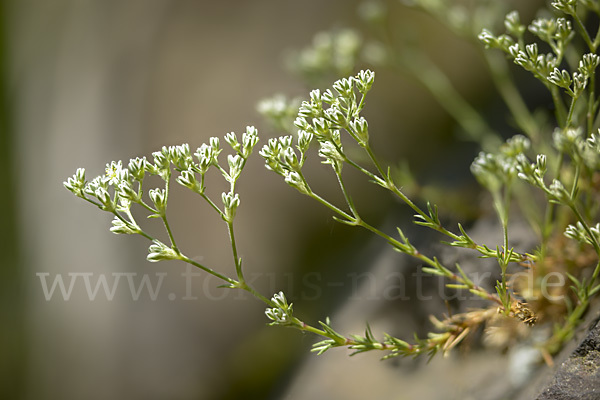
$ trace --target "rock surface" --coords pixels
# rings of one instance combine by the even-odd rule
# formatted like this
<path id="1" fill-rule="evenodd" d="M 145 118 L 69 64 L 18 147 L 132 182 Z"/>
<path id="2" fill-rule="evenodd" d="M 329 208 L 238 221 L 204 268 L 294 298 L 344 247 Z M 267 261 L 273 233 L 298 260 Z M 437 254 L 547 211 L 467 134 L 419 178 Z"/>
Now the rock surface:
<path id="1" fill-rule="evenodd" d="M 591 327 L 586 337 L 569 357 L 558 368 L 551 382 L 538 396 L 536 400 L 596 400 L 600 399 L 600 321 L 597 317 Z"/>

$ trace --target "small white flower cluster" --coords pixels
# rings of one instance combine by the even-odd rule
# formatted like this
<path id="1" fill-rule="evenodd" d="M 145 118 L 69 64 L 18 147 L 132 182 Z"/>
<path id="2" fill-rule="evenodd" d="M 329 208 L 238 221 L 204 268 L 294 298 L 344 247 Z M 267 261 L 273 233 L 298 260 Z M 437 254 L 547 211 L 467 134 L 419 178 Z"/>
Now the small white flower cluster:
<path id="1" fill-rule="evenodd" d="M 478 37 L 487 47 L 498 48 L 502 50 L 510 56 L 516 64 L 533 73 L 535 77 L 544 83 L 548 83 L 564 89 L 567 94 L 575 98 L 579 97 L 585 90 L 590 76 L 600 62 L 600 57 L 592 53 L 584 54 L 579 63 L 578 70 L 571 73 L 564 69 L 559 69 L 565 55 L 565 49 L 575 35 L 571 22 L 563 17 L 550 19 L 544 18 L 535 19 L 527 28 L 530 32 L 549 45 L 551 52 L 540 55 L 537 43 L 523 44 L 523 35 L 527 27 L 521 24 L 518 12 L 514 11 L 506 15 L 505 26 L 508 34 L 496 36 L 486 29 L 482 30 Z M 575 0 L 554 1 L 553 6 L 567 14 L 571 14 L 571 8 L 576 6 Z"/>
<path id="2" fill-rule="evenodd" d="M 600 129 L 598 134 L 592 134 L 586 141 L 581 128 L 569 128 L 564 130 L 560 129 L 556 129 L 553 134 L 553 143 L 556 149 L 562 154 L 568 155 L 571 159 L 592 171 L 600 169 Z M 538 155 L 535 163 L 530 163 L 525 154 L 519 154 L 516 158 L 518 163 L 517 165 L 518 177 L 543 190 L 555 200 L 567 204 L 571 201 L 571 195 L 565 188 L 563 183 L 555 178 L 548 187 L 543 179 L 546 172 L 546 155 L 542 154 Z"/>
<path id="3" fill-rule="evenodd" d="M 130 210 L 132 204 L 136 203 L 151 212 L 150 218 L 163 218 L 168 231 L 166 220 L 166 212 L 168 200 L 168 187 L 173 170 L 179 172 L 176 182 L 205 197 L 204 175 L 212 167 L 218 168 L 230 186 L 230 191 L 222 194 L 223 210 L 218 210 L 224 220 L 229 223 L 233 221 L 237 208 L 240 203 L 239 196 L 235 191 L 235 185 L 247 160 L 258 141 L 257 129 L 249 126 L 239 142 L 234 132 L 226 134 L 225 139 L 235 153 L 227 156 L 228 170 L 221 167 L 218 158 L 221 151 L 219 138 L 211 137 L 208 144 L 202 144 L 192 156 L 189 145 L 165 146 L 159 151 L 153 153 L 153 162 L 149 162 L 145 157 L 132 159 L 124 169 L 122 161 L 113 161 L 106 165 L 105 173 L 87 182 L 84 168 L 79 168 L 74 175 L 64 182 L 65 187 L 77 196 L 114 215 L 111 231 L 117 234 L 141 234 L 154 241 L 149 250 L 148 260 L 153 261 L 178 258 L 178 254 L 174 247 L 169 247 L 145 234 L 135 220 Z M 145 202 L 143 185 L 146 174 L 159 176 L 165 183 L 165 188 L 151 188 L 147 193 L 151 204 Z"/>
<path id="4" fill-rule="evenodd" d="M 596 170 L 600 169 L 600 132 L 592 134 L 588 139 L 584 137 L 583 129 L 578 128 L 569 128 L 565 130 L 556 129 L 553 134 L 553 139 L 554 145 L 557 149 L 565 154 L 569 155 L 572 159 L 582 163 L 591 170 Z"/>
<path id="5" fill-rule="evenodd" d="M 272 321 L 271 325 L 288 325 L 292 323 L 293 314 L 292 307 L 292 303 L 288 304 L 284 294 L 281 290 L 280 292 L 273 295 L 271 302 L 277 307 L 267 308 L 265 311 L 266 316 Z"/>
<path id="6" fill-rule="evenodd" d="M 179 258 L 179 254 L 175 250 L 163 243 L 157 240 L 153 240 L 151 245 L 149 246 L 148 251 L 147 260 L 151 262 L 156 262 L 164 260 L 173 260 Z"/>
<path id="7" fill-rule="evenodd" d="M 551 5 L 558 10 L 572 15 L 576 12 L 576 8 L 578 0 L 558 0 L 552 2 Z M 581 2 L 584 3 L 584 1 Z"/>
<path id="8" fill-rule="evenodd" d="M 525 155 L 520 155 L 518 158 L 519 163 L 517 167 L 519 178 L 544 191 L 551 201 L 568 205 L 572 203 L 572 194 L 567 190 L 562 182 L 558 179 L 553 179 L 549 186 L 544 182 L 544 176 L 547 170 L 546 159 L 546 155 L 541 154 L 537 156 L 535 163 L 529 163 L 529 161 Z"/>
<path id="9" fill-rule="evenodd" d="M 518 170 L 518 156 L 523 154 L 530 146 L 530 140 L 521 135 L 517 135 L 505 141 L 507 142 L 500 147 L 500 152 L 496 154 L 481 152 L 474 161 L 471 166 L 471 171 L 480 183 L 487 189 L 493 192 L 500 190 L 501 186 L 509 184 L 517 176 Z"/>
<path id="10" fill-rule="evenodd" d="M 575 225 L 571 224 L 567 227 L 564 233 L 566 237 L 579 241 L 581 243 L 585 243 L 591 245 L 595 242 L 597 243 L 600 242 L 600 223 L 598 223 L 594 226 L 590 227 L 589 232 L 579 220 Z M 594 236 L 592 238 L 590 234 Z"/>
<path id="11" fill-rule="evenodd" d="M 139 191 L 134 190 L 133 186 L 135 182 L 141 183 L 144 178 L 144 172 L 146 168 L 146 161 L 144 157 L 143 159 L 132 159 L 127 168 L 123 168 L 121 161 L 115 162 L 113 161 L 106 165 L 105 174 L 96 177 L 88 183 L 85 178 L 85 169 L 79 167 L 75 174 L 63 183 L 65 187 L 78 197 L 89 200 L 88 195 L 98 200 L 93 202 L 101 209 L 109 212 L 124 211 L 129 209 L 132 201 L 136 202 L 139 201 L 140 195 Z M 111 195 L 111 187 L 115 189 Z"/>
<path id="12" fill-rule="evenodd" d="M 317 89 L 310 92 L 310 100 L 302 102 L 294 124 L 298 129 L 297 142 L 294 150 L 291 136 L 285 136 L 270 140 L 260 151 L 261 156 L 265 159 L 267 168 L 282 176 L 288 184 L 305 194 L 310 194 L 310 189 L 301 172 L 311 141 L 315 138 L 319 144 L 319 156 L 324 159 L 324 163 L 332 165 L 337 174 L 341 173 L 343 162 L 347 161 L 341 141 L 341 131 L 345 130 L 360 146 L 367 147 L 369 138 L 368 124 L 365 118 L 360 116 L 364 103 L 365 95 L 372 87 L 374 80 L 374 73 L 369 70 L 363 70 L 356 75 L 336 81 L 333 85 L 333 90 L 327 89 L 322 93 Z"/>

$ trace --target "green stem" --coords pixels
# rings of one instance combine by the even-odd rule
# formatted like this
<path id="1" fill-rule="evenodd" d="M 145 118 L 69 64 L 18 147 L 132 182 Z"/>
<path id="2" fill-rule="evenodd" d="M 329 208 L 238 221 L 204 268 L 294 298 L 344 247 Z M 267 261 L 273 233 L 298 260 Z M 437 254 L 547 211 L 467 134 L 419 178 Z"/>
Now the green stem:
<path id="1" fill-rule="evenodd" d="M 554 216 L 555 204 L 551 202 L 546 203 L 546 207 L 543 224 L 541 228 L 542 239 L 541 248 L 542 258 L 546 253 L 547 246 L 550 238 L 553 232 L 552 225 L 554 220 Z"/>
<path id="2" fill-rule="evenodd" d="M 493 191 L 492 194 L 494 200 L 494 204 L 502 227 L 504 248 L 502 257 L 498 259 L 501 269 L 501 285 L 502 301 L 504 309 L 504 312 L 507 316 L 510 311 L 510 294 L 508 290 L 506 275 L 507 266 L 510 260 L 507 254 L 509 251 L 508 226 L 508 211 L 510 200 L 510 182 L 505 186 L 504 196 L 501 196 L 500 191 Z"/>
<path id="3" fill-rule="evenodd" d="M 158 211 L 152 207 L 147 204 L 147 203 L 142 200 L 137 204 L 139 204 L 143 207 L 150 212 L 154 214 L 158 214 Z"/>
<path id="4" fill-rule="evenodd" d="M 161 218 L 163 222 L 169 237 L 173 250 L 178 251 L 178 248 L 175 242 L 174 236 L 172 232 L 166 217 L 166 215 L 161 215 Z"/>
<path id="5" fill-rule="evenodd" d="M 219 273 L 215 271 L 210 268 L 198 263 L 195 261 L 180 253 L 180 258 L 181 260 L 199 268 L 212 275 L 230 284 L 229 288 L 235 288 L 244 290 L 250 293 L 251 295 L 260 300 L 268 306 L 273 307 L 277 307 L 274 303 L 263 295 L 258 292 L 252 287 L 246 283 L 243 279 L 239 281 L 233 279 Z M 238 265 L 236 262 L 236 269 Z"/>
<path id="6" fill-rule="evenodd" d="M 597 46 L 591 39 L 583 23 L 579 17 L 576 12 L 575 12 L 571 14 L 583 38 L 589 49 L 592 53 L 595 53 Z"/>
<path id="7" fill-rule="evenodd" d="M 595 71 L 593 71 L 588 79 L 590 80 L 589 85 L 590 89 L 588 101 L 587 120 L 587 133 L 586 137 L 590 137 L 593 129 L 594 122 L 594 118 L 595 88 Z M 600 28 L 598 32 L 600 33 Z"/>
<path id="8" fill-rule="evenodd" d="M 129 218 L 129 221 L 128 221 L 121 217 L 118 213 L 114 213 L 117 217 L 118 218 L 131 228 L 134 228 L 139 231 L 137 233 L 149 240 L 152 241 L 156 239 L 142 230 L 137 226 L 137 222 L 135 222 L 135 220 L 131 212 L 131 210 L 127 210 L 126 214 Z M 135 223 L 135 225 L 132 224 Z"/>
<path id="9" fill-rule="evenodd" d="M 596 35 L 594 39 L 593 44 L 594 48 L 597 49 L 600 44 L 600 27 L 597 31 Z M 600 15 L 599 9 L 593 10 Z"/>
<path id="10" fill-rule="evenodd" d="M 355 218 L 356 219 L 360 219 L 360 218 L 353 202 L 347 190 L 343 180 L 340 172 L 336 171 L 335 171 L 341 190 L 344 196 L 346 202 L 352 214 Z"/>
<path id="11" fill-rule="evenodd" d="M 171 174 L 169 173 L 165 179 L 165 206 L 164 211 L 161 212 L 160 215 L 169 237 L 171 244 L 172 248 L 177 252 L 179 252 L 178 248 L 176 244 L 175 239 L 167 219 L 166 214 L 166 210 L 168 202 L 169 194 L 170 180 Z"/>
<path id="12" fill-rule="evenodd" d="M 369 144 L 367 143 L 365 147 L 364 148 L 368 155 L 371 160 L 375 166 L 382 179 L 387 175 L 384 171 Z"/>
<path id="13" fill-rule="evenodd" d="M 554 217 L 556 206 L 556 204 L 552 202 L 547 202 L 547 206 L 544 220 L 542 228 L 542 247 L 544 250 L 547 245 L 548 241 L 554 230 L 552 226 L 554 221 Z M 563 164 L 564 160 L 564 153 L 561 151 L 559 151 L 557 159 L 556 172 L 555 170 L 554 176 L 560 177 Z"/>
<path id="14" fill-rule="evenodd" d="M 578 97 L 572 97 L 572 100 L 569 109 L 568 114 L 565 121 L 564 127 L 567 128 L 571 126 L 573 115 L 575 109 L 575 105 L 577 101 Z"/>
<path id="15" fill-rule="evenodd" d="M 579 222 L 583 225 L 584 229 L 591 240 L 595 251 L 598 256 L 600 256 L 600 244 L 595 234 L 594 234 L 576 205 L 572 199 L 569 203 L 569 206 L 574 213 Z"/>
<path id="16" fill-rule="evenodd" d="M 503 233 L 503 237 L 504 251 L 508 251 L 508 247 L 509 243 L 508 238 L 508 217 L 509 211 L 508 211 L 510 200 L 510 183 L 506 185 L 504 192 L 504 196 L 500 196 L 500 192 L 495 192 L 494 199 L 495 206 L 501 223 Z"/>
<path id="17" fill-rule="evenodd" d="M 560 93 L 559 88 L 553 84 L 549 84 L 549 88 L 555 108 L 556 108 L 555 113 L 557 121 L 559 126 L 564 128 L 568 126 L 565 124 L 566 118 L 565 114 L 566 112 Z"/>
<path id="18" fill-rule="evenodd" d="M 336 340 L 325 331 L 312 326 L 307 324 L 295 317 L 293 319 L 293 326 L 302 331 L 310 332 L 317 335 Z"/>
<path id="19" fill-rule="evenodd" d="M 250 293 L 251 295 L 260 300 L 268 306 L 272 307 L 276 307 L 276 304 L 258 292 L 244 281 L 240 281 L 235 284 L 235 288 L 238 288 L 246 291 Z"/>
<path id="20" fill-rule="evenodd" d="M 426 221 L 433 223 L 434 222 L 427 213 L 422 210 L 415 204 L 390 181 L 388 183 L 388 188 L 397 196 Z M 460 240 L 462 237 L 448 230 L 441 225 L 436 223 L 437 224 L 430 226 L 435 230 L 455 240 Z"/>
<path id="21" fill-rule="evenodd" d="M 441 225 L 439 222 L 433 221 L 431 217 L 404 194 L 393 182 L 390 177 L 382 178 L 387 175 L 383 173 L 383 170 L 377 158 L 368 144 L 364 147 L 381 176 L 378 176 L 365 169 L 348 158 L 342 150 L 334 143 L 340 154 L 344 157 L 344 161 L 348 163 L 372 179 L 380 185 L 386 188 L 396 195 L 425 221 L 429 223 L 428 227 L 451 238 L 456 241 L 460 241 L 462 237 L 450 231 Z M 348 214 L 342 212 L 336 207 L 327 202 L 313 193 L 316 199 L 329 208 L 339 213 L 343 213 L 343 216 L 354 224 L 357 224 L 356 221 L 351 221 L 355 218 L 349 218 Z M 475 244 L 474 249 L 478 251 L 482 254 L 488 254 L 487 249 L 480 245 Z M 516 252 L 515 255 L 519 256 Z"/>
<path id="22" fill-rule="evenodd" d="M 330 203 L 315 193 L 311 191 L 307 194 L 307 195 L 320 203 L 336 213 L 342 216 L 347 222 L 352 223 L 356 221 L 356 218 L 348 214 L 336 206 Z"/>
<path id="23" fill-rule="evenodd" d="M 102 204 L 91 199 L 87 197 L 86 197 L 85 193 L 83 193 L 83 197 L 80 197 L 84 200 L 92 204 L 101 209 L 103 209 L 103 205 Z"/>
<path id="24" fill-rule="evenodd" d="M 189 258 L 183 254 L 179 253 L 180 260 L 181 260 L 203 270 L 204 271 L 228 283 L 233 287 L 237 287 L 239 283 L 233 279 L 219 273 Z"/>
<path id="25" fill-rule="evenodd" d="M 131 228 L 135 228 L 138 229 L 137 235 L 138 234 L 142 236 L 151 241 L 155 240 L 155 238 L 151 236 L 142 230 L 135 226 L 132 226 L 132 224 L 121 216 L 119 213 L 115 212 L 112 213 L 120 220 L 124 223 Z M 129 211 L 128 214 L 133 221 L 133 218 L 130 213 Z"/>
<path id="26" fill-rule="evenodd" d="M 585 302 L 580 302 L 577 305 L 569 315 L 563 325 L 553 333 L 552 337 L 546 342 L 544 346 L 550 354 L 555 354 L 561 348 L 563 343 L 571 338 L 574 332 L 589 304 L 587 301 Z"/>
<path id="27" fill-rule="evenodd" d="M 599 274 L 600 274 L 600 262 L 598 262 L 594 270 L 590 281 L 588 285 L 587 291 L 589 292 L 592 288 L 593 284 L 596 280 L 597 279 Z"/>
<path id="28" fill-rule="evenodd" d="M 575 197 L 577 193 L 577 188 L 580 176 L 580 163 L 576 161 L 575 166 L 575 170 L 572 188 L 571 189 L 570 196 L 573 202 L 575 199 Z"/>
<path id="29" fill-rule="evenodd" d="M 203 193 L 199 193 L 202 198 L 223 218 L 224 214 L 222 210 L 206 195 L 202 192 Z"/>
<path id="30" fill-rule="evenodd" d="M 348 157 L 338 145 L 332 142 L 338 151 L 343 157 L 345 162 L 361 172 L 366 175 L 373 180 L 383 186 L 385 186 L 385 181 L 379 176 L 369 171 L 353 161 Z M 376 167 L 378 166 L 376 163 Z"/>
<path id="31" fill-rule="evenodd" d="M 569 206 L 576 216 L 578 220 L 582 225 L 588 236 L 591 240 L 596 253 L 600 258 L 600 244 L 595 234 L 594 234 L 576 205 L 572 198 L 569 203 Z M 599 261 L 593 272 L 592 277 L 586 289 L 586 293 L 589 293 L 592 288 L 595 281 L 600 273 L 600 263 Z"/>
<path id="32" fill-rule="evenodd" d="M 240 283 L 245 283 L 245 281 L 242 270 L 241 260 L 238 255 L 235 236 L 234 231 L 233 222 L 227 222 L 228 231 L 230 239 L 235 268 L 236 268 L 236 273 Z"/>
<path id="33" fill-rule="evenodd" d="M 397 240 L 388 235 L 376 228 L 370 225 L 363 220 L 357 220 L 357 225 L 362 227 L 379 236 L 386 240 L 393 247 L 406 254 L 416 258 L 428 265 L 439 270 L 441 264 L 436 260 L 429 257 L 418 251 L 412 244 L 408 245 Z M 488 295 L 488 299 L 502 304 L 502 302 L 495 296 L 489 293 L 482 288 L 474 284 L 473 282 L 464 280 L 462 277 L 453 273 L 444 273 L 445 276 L 451 279 L 467 285 L 471 289 L 475 290 L 481 293 L 487 293 Z M 446 268 L 442 267 L 444 271 L 450 271 Z"/>
<path id="34" fill-rule="evenodd" d="M 344 161 L 351 165 L 382 186 L 388 189 L 402 200 L 406 204 L 425 220 L 430 221 L 430 216 L 407 197 L 407 196 L 398 189 L 390 178 L 383 178 L 386 176 L 380 163 L 368 144 L 364 148 L 381 176 L 376 175 L 365 169 L 348 158 L 342 150 L 334 143 L 340 154 L 344 157 Z M 455 240 L 459 240 L 461 237 L 447 230 L 443 227 L 437 224 L 435 230 L 448 236 Z"/>
<path id="35" fill-rule="evenodd" d="M 365 97 L 367 97 L 363 94 L 359 103 L 357 107 L 357 112 L 360 112 L 364 107 L 365 101 Z"/>

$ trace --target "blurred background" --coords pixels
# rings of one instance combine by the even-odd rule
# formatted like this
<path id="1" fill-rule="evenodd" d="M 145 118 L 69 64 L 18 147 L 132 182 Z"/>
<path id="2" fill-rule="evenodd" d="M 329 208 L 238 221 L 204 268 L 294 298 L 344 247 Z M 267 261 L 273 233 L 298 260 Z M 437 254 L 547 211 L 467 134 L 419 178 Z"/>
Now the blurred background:
<path id="1" fill-rule="evenodd" d="M 305 79 L 286 68 L 302 48 L 312 44 L 316 32 L 354 28 L 366 43 L 370 38 L 369 23 L 356 12 L 362 2 L 352 0 L 256 1 L 126 0 L 6 0 L 1 5 L 3 23 L 0 67 L 2 71 L 0 151 L 3 175 L 0 296 L 1 300 L 0 398 L 13 399 L 129 399 L 344 398 L 436 398 L 431 384 L 419 384 L 414 371 L 422 364 L 407 360 L 379 363 L 377 354 L 348 358 L 345 349 L 332 351 L 318 357 L 308 352 L 316 338 L 276 327 L 267 327 L 263 304 L 247 295 L 215 287 L 220 283 L 203 275 L 190 277 L 191 270 L 179 262 L 148 263 L 145 259 L 148 243 L 141 237 L 117 236 L 108 232 L 111 218 L 72 196 L 61 184 L 80 167 L 86 167 L 88 180 L 103 172 L 107 162 L 152 154 L 162 146 L 189 143 L 192 149 L 231 130 L 241 135 L 247 125 L 256 125 L 263 142 L 282 133 L 264 120 L 255 109 L 261 99 L 277 94 L 305 98 L 312 86 L 324 88 L 340 76 Z M 391 280 L 359 281 L 357 273 L 377 271 L 409 271 L 405 258 L 385 252 L 385 244 L 362 232 L 335 223 L 327 210 L 303 197 L 265 169 L 257 154 L 240 181 L 241 206 L 238 212 L 236 231 L 247 277 L 266 296 L 283 289 L 300 317 L 315 324 L 329 315 L 341 332 L 361 334 L 367 318 L 375 331 L 410 335 L 435 307 L 398 300 L 384 306 L 378 294 Z M 449 216 L 475 218 L 480 198 L 467 169 L 479 147 L 461 139 L 460 128 L 413 75 L 381 68 L 365 109 L 375 150 L 392 166 L 400 168 L 399 159 L 407 162 L 424 189 L 430 183 L 443 187 L 450 206 L 453 192 L 470 193 Z M 471 103 L 491 113 L 499 107 L 476 43 L 465 43 L 426 14 L 395 1 L 381 2 L 393 17 L 396 32 L 426 50 L 451 79 L 458 91 Z M 234 274 L 226 226 L 198 197 L 175 187 L 168 215 L 183 252 L 225 274 Z M 356 201 L 368 222 L 388 228 L 410 226 L 410 212 L 360 177 L 349 174 Z M 341 200 L 328 166 L 319 164 L 315 153 L 309 176 L 324 197 Z M 103 275 L 110 285 L 121 275 L 114 297 L 108 298 L 101 289 L 92 300 L 83 281 L 88 277 L 93 288 Z M 446 374 L 453 361 L 435 361 L 429 373 Z M 223 180 L 214 174 L 206 185 L 217 194 L 223 190 Z M 56 282 L 59 276 L 71 293 L 64 299 Z M 143 288 L 143 279 L 156 288 L 156 297 Z M 349 65 L 351 75 L 365 65 Z M 135 300 L 129 284 L 140 290 Z M 478 371 L 464 367 L 463 374 Z"/>

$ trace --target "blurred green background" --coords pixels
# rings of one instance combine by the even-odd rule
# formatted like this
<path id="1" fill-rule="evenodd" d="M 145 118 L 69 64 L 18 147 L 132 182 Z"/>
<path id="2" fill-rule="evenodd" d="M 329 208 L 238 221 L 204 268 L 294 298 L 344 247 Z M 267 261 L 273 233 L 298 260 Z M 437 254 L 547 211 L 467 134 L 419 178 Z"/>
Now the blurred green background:
<path id="1" fill-rule="evenodd" d="M 245 295 L 214 288 L 218 282 L 195 276 L 191 290 L 182 276 L 186 265 L 171 263 L 151 264 L 145 261 L 147 243 L 140 237 L 118 237 L 108 232 L 111 218 L 76 199 L 61 184 L 78 167 L 86 167 L 88 178 L 103 173 L 105 162 L 147 155 L 165 145 L 188 143 L 193 150 L 211 137 L 234 131 L 241 135 L 247 125 L 257 125 L 263 142 L 277 133 L 255 112 L 258 100 L 276 93 L 305 97 L 311 88 L 284 68 L 284 54 L 312 43 L 315 32 L 355 26 L 369 36 L 356 12 L 359 1 L 337 0 L 276 1 L 106 0 L 9 0 L 2 2 L 0 158 L 4 173 L 1 201 L 2 215 L 0 305 L 4 317 L 0 329 L 0 399 L 186 399 L 305 398 L 296 386 L 321 385 L 322 398 L 355 398 L 395 390 L 407 381 L 379 382 L 370 389 L 359 379 L 369 373 L 390 378 L 401 374 L 394 363 L 376 363 L 377 355 L 347 359 L 345 351 L 322 356 L 323 362 L 340 359 L 351 367 L 342 384 L 325 370 L 322 382 L 297 380 L 315 338 L 279 328 L 267 328 L 263 304 Z M 327 211 L 300 196 L 264 168 L 258 155 L 249 165 L 240 187 L 242 203 L 236 225 L 245 270 L 264 294 L 285 290 L 299 314 L 314 322 L 336 313 L 355 288 L 347 274 L 369 270 L 383 245 L 365 234 L 334 223 Z M 420 179 L 467 191 L 474 186 L 467 169 L 478 147 L 456 139 L 460 132 L 453 120 L 414 79 L 384 69 L 379 71 L 366 108 L 374 149 L 393 164 L 406 159 Z M 403 28 L 439 62 L 469 103 L 490 109 L 495 98 L 476 45 L 463 43 L 429 17 L 391 0 L 386 6 Z M 221 272 L 232 273 L 226 227 L 197 198 L 175 188 L 169 214 L 181 249 Z M 364 217 L 376 224 L 408 224 L 407 211 L 358 177 L 349 176 Z M 112 301 L 101 294 L 91 301 L 80 278 L 88 273 L 94 283 L 103 273 L 110 282 L 119 272 L 132 275 L 137 285 L 146 273 L 152 282 L 165 277 L 156 300 L 143 293 L 138 300 L 132 299 L 124 276 Z M 41 283 L 45 278 L 50 286 L 57 273 L 66 280 L 79 275 L 68 301 L 57 294 L 47 300 Z M 341 199 L 327 167 L 317 164 L 309 172 L 317 187 L 334 199 Z M 223 182 L 215 175 L 209 189 L 220 194 Z M 467 207 L 479 201 L 475 195 L 464 203 Z M 359 331 L 364 324 L 364 316 L 357 314 Z M 403 261 L 397 255 L 389 256 L 392 264 Z"/>

